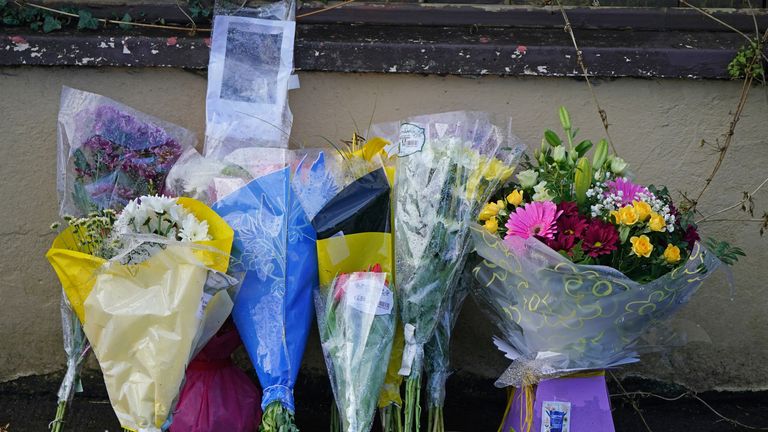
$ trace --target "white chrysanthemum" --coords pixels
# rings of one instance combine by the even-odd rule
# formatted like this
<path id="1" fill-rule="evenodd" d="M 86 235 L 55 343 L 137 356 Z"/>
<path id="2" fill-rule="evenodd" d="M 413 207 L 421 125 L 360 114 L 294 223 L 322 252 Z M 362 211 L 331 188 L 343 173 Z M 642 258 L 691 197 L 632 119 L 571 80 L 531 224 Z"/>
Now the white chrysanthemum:
<path id="1" fill-rule="evenodd" d="M 207 221 L 200 221 L 191 214 L 187 214 L 181 224 L 181 228 L 179 232 L 179 236 L 182 241 L 192 241 L 190 242 L 199 241 L 210 240 L 210 236 L 208 234 L 208 225 Z"/>

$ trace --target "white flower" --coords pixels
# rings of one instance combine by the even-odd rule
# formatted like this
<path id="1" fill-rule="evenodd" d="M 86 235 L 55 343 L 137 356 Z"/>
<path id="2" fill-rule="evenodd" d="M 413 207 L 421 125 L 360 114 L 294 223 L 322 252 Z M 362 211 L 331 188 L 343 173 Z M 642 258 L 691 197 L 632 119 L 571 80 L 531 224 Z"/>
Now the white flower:
<path id="1" fill-rule="evenodd" d="M 523 171 L 516 175 L 516 177 L 522 187 L 526 189 L 533 187 L 537 183 L 538 177 L 538 173 L 530 168 L 529 170 Z"/>
<path id="2" fill-rule="evenodd" d="M 535 192 L 533 196 L 533 201 L 550 201 L 554 199 L 554 196 L 551 195 L 546 187 L 547 183 L 546 181 L 542 181 L 533 187 Z"/>
<path id="3" fill-rule="evenodd" d="M 610 168 L 613 173 L 618 174 L 622 174 L 626 168 L 627 164 L 624 160 L 619 157 L 613 157 L 610 164 Z"/>
<path id="4" fill-rule="evenodd" d="M 561 144 L 553 149 L 553 159 L 557 162 L 561 162 L 565 159 L 566 153 L 565 149 Z"/>
<path id="5" fill-rule="evenodd" d="M 192 214 L 187 214 L 181 223 L 181 228 L 179 235 L 182 241 L 190 241 L 192 242 L 197 241 L 210 240 L 210 236 L 208 234 L 208 225 L 207 221 L 200 221 Z"/>
<path id="6" fill-rule="evenodd" d="M 141 198 L 141 205 L 150 211 L 160 214 L 167 212 L 170 208 L 176 204 L 176 200 L 177 199 L 163 196 L 145 196 Z"/>

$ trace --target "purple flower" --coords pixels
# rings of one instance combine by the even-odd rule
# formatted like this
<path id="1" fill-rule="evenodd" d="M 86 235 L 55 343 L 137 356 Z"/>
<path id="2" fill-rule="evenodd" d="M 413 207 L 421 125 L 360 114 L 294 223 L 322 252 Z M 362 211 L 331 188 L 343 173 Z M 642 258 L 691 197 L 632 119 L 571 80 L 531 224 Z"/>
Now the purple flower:
<path id="1" fill-rule="evenodd" d="M 646 187 L 633 183 L 629 180 L 623 177 L 618 178 L 607 182 L 606 184 L 608 188 L 604 194 L 618 196 L 622 199 L 622 205 L 627 205 L 632 204 L 632 201 L 636 200 L 640 200 L 638 196 L 641 193 L 646 194 L 650 193 Z"/>
<path id="2" fill-rule="evenodd" d="M 610 224 L 594 218 L 587 228 L 583 238 L 582 247 L 584 251 L 591 257 L 599 257 L 597 256 L 608 254 L 616 249 L 619 238 L 616 228 Z"/>
<path id="3" fill-rule="evenodd" d="M 700 241 L 700 237 L 697 231 L 697 227 L 692 224 L 687 227 L 682 240 L 688 243 L 688 250 L 691 251 L 696 241 Z"/>

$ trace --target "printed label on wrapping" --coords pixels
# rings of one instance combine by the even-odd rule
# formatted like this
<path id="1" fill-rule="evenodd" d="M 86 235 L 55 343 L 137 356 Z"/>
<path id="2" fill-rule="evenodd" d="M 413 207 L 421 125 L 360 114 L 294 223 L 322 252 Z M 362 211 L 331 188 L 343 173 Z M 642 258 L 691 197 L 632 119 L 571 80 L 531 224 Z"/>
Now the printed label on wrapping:
<path id="1" fill-rule="evenodd" d="M 351 307 L 365 313 L 379 315 L 390 315 L 394 304 L 394 299 L 392 291 L 383 285 L 382 281 L 378 279 L 362 278 L 350 280 L 346 292 L 347 301 Z"/>
<path id="2" fill-rule="evenodd" d="M 571 406 L 570 402 L 554 401 L 543 401 L 542 417 L 541 432 L 570 432 L 570 420 Z"/>
<path id="3" fill-rule="evenodd" d="M 408 123 L 401 124 L 398 145 L 398 156 L 407 156 L 421 151 L 426 141 L 425 129 L 414 124 Z"/>
<path id="4" fill-rule="evenodd" d="M 206 309 L 209 302 L 213 296 L 212 294 L 206 293 L 205 292 L 202 294 L 200 306 L 197 312 L 197 318 L 202 320 L 204 317 L 205 313 L 205 309 Z"/>

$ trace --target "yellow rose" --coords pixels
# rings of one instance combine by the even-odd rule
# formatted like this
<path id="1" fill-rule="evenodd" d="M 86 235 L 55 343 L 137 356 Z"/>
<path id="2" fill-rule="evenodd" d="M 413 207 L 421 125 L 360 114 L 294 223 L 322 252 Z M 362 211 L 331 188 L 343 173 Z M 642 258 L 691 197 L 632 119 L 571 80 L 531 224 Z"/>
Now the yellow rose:
<path id="1" fill-rule="evenodd" d="M 628 205 L 618 210 L 618 219 L 621 224 L 629 226 L 633 225 L 638 222 L 639 218 L 637 213 L 632 205 Z"/>
<path id="2" fill-rule="evenodd" d="M 667 246 L 663 254 L 665 261 L 670 264 L 674 264 L 680 261 L 681 257 L 680 251 L 679 247 L 676 246 L 670 243 Z"/>
<path id="3" fill-rule="evenodd" d="M 478 218 L 481 221 L 486 221 L 497 216 L 500 210 L 506 207 L 504 201 L 500 200 L 496 202 L 488 203 L 484 206 L 479 215 Z"/>
<path id="4" fill-rule="evenodd" d="M 610 212 L 611 217 L 613 218 L 614 224 L 620 224 L 621 220 L 620 219 L 620 215 L 618 211 L 615 210 Z"/>
<path id="5" fill-rule="evenodd" d="M 645 235 L 638 236 L 634 236 L 629 239 L 632 245 L 632 252 L 639 257 L 644 257 L 648 258 L 653 250 L 653 246 L 650 242 L 650 239 Z"/>
<path id="6" fill-rule="evenodd" d="M 633 201 L 632 205 L 634 209 L 638 216 L 638 219 L 642 222 L 646 221 L 650 216 L 652 212 L 651 206 L 647 203 L 642 201 Z"/>
<path id="7" fill-rule="evenodd" d="M 523 192 L 520 191 L 516 189 L 511 192 L 511 193 L 507 195 L 506 199 L 509 204 L 511 204 L 516 207 L 520 205 L 522 203 L 523 197 Z"/>
<path id="8" fill-rule="evenodd" d="M 659 213 L 651 212 L 650 219 L 648 223 L 649 227 L 652 231 L 661 232 L 666 230 L 666 224 L 664 218 Z"/>
<path id="9" fill-rule="evenodd" d="M 496 234 L 498 230 L 498 221 L 496 217 L 487 220 L 484 225 L 485 229 L 492 234 Z"/>

